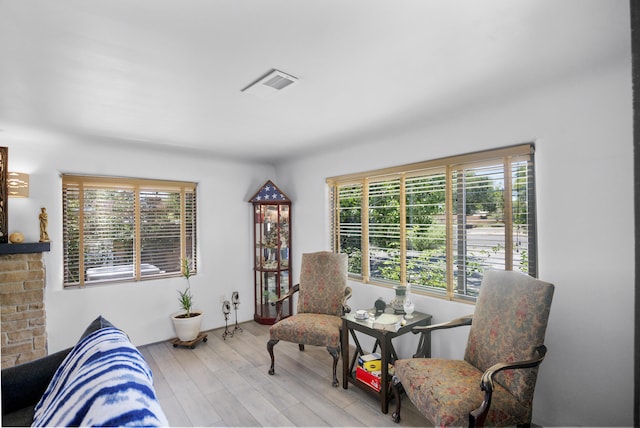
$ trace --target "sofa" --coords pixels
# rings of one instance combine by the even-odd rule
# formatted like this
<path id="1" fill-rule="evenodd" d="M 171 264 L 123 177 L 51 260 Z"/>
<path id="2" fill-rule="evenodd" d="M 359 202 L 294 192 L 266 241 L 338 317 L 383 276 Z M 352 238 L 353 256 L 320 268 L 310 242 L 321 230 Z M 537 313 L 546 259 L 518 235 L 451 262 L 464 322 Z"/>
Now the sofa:
<path id="1" fill-rule="evenodd" d="M 151 370 L 143 357 L 125 334 L 100 315 L 86 329 L 74 347 L 63 350 L 37 360 L 1 370 L 2 409 L 2 426 L 168 426 L 167 420 L 156 397 Z"/>

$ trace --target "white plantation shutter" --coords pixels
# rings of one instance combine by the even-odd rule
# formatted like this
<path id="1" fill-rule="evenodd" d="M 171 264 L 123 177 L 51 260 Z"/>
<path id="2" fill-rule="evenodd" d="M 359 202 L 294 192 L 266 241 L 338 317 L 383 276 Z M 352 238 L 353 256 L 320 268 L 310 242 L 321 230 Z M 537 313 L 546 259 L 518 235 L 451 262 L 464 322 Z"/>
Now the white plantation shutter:
<path id="1" fill-rule="evenodd" d="M 136 280 L 146 278 L 180 274 L 180 258 L 187 256 L 191 259 L 195 272 L 195 184 L 114 178 L 70 176 L 64 175 L 63 180 L 63 201 L 64 205 L 63 228 L 64 237 L 65 285 L 81 285 L 109 281 Z"/>

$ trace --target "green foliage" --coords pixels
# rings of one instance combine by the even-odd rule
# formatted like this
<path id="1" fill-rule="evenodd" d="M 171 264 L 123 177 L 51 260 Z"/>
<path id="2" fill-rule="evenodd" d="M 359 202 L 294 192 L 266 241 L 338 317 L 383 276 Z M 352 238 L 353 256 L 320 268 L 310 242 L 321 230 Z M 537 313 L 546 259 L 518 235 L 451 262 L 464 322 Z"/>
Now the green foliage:
<path id="1" fill-rule="evenodd" d="M 399 282 L 400 280 L 400 255 L 398 251 L 390 251 L 386 254 L 390 257 L 383 262 L 379 270 L 383 279 Z"/>
<path id="2" fill-rule="evenodd" d="M 439 250 L 443 248 L 446 244 L 446 231 L 444 227 L 439 227 L 426 224 L 424 225 L 415 225 L 407 230 L 407 249 L 416 251 Z"/>
<path id="3" fill-rule="evenodd" d="M 493 254 L 497 254 L 501 249 L 502 251 L 505 247 L 501 244 L 497 244 L 491 248 L 491 250 L 484 249 L 480 250 L 480 253 L 483 257 L 488 258 Z"/>
<path id="4" fill-rule="evenodd" d="M 372 255 L 362 254 L 362 185 L 349 185 L 340 187 L 339 206 L 341 231 L 340 236 L 340 250 L 349 255 L 349 273 L 362 274 L 362 263 L 369 263 L 371 277 L 399 283 L 401 274 L 400 244 L 401 204 L 405 210 L 406 262 L 407 283 L 445 289 L 447 282 L 446 246 L 447 240 L 445 223 L 447 178 L 444 172 L 435 172 L 429 175 L 404 178 L 404 202 L 400 198 L 400 179 L 370 182 L 368 192 L 368 225 L 368 244 Z M 513 216 L 515 225 L 528 223 L 527 167 L 520 164 L 514 164 L 513 168 L 505 173 L 513 176 L 512 195 L 512 213 L 505 213 L 504 173 L 501 164 L 494 167 L 455 171 L 453 180 L 453 214 L 473 216 L 481 212 L 488 217 L 481 220 L 498 227 L 505 216 Z M 455 246 L 463 241 L 464 262 L 451 268 L 464 270 L 460 276 L 479 278 L 483 270 L 493 263 L 492 258 L 504 252 L 504 244 L 499 244 L 487 249 L 480 248 L 476 241 L 467 248 L 470 237 L 465 231 L 453 237 Z M 521 251 L 520 270 L 528 270 L 527 253 Z"/>
<path id="5" fill-rule="evenodd" d="M 528 223 L 528 214 L 527 210 L 528 202 L 527 181 L 528 183 L 526 166 L 522 166 L 517 169 L 515 178 L 513 182 L 513 189 L 516 196 L 515 197 L 513 202 L 513 223 L 519 225 Z"/>
<path id="6" fill-rule="evenodd" d="M 189 280 L 192 275 L 191 267 L 190 266 L 190 262 L 188 258 L 182 258 L 180 268 L 182 276 L 186 278 L 189 283 Z"/>
<path id="7" fill-rule="evenodd" d="M 187 281 L 187 288 L 183 291 L 178 290 L 179 296 L 179 302 L 180 306 L 185 312 L 188 319 L 191 315 L 191 311 L 193 307 L 193 296 L 191 292 L 190 285 L 190 278 L 192 274 L 190 263 L 188 258 L 182 258 L 180 261 L 180 267 L 182 275 Z"/>
<path id="8" fill-rule="evenodd" d="M 528 253 L 526 250 L 522 250 L 520 253 L 520 261 L 519 268 L 521 272 L 529 274 L 529 271 Z"/>
<path id="9" fill-rule="evenodd" d="M 352 247 L 350 248 L 343 248 L 342 252 L 348 255 L 348 272 L 355 274 L 362 275 L 362 253 L 361 249 Z"/>
<path id="10" fill-rule="evenodd" d="M 491 180 L 485 176 L 476 176 L 472 173 L 467 173 L 466 177 L 464 177 L 464 185 L 466 190 L 464 195 L 466 214 L 471 215 L 478 211 L 495 212 L 497 207 L 496 204 L 495 194 L 498 190 L 494 190 Z"/>
<path id="11" fill-rule="evenodd" d="M 187 290 L 182 291 L 178 290 L 179 296 L 179 302 L 180 306 L 185 312 L 187 318 L 191 317 L 191 312 L 193 304 L 193 297 L 189 288 L 185 289 Z"/>
<path id="12" fill-rule="evenodd" d="M 437 251 L 427 251 L 423 252 L 417 257 L 409 259 L 407 263 L 407 268 L 408 282 L 412 284 L 417 284 L 432 287 L 446 289 L 446 260 L 444 254 Z"/>

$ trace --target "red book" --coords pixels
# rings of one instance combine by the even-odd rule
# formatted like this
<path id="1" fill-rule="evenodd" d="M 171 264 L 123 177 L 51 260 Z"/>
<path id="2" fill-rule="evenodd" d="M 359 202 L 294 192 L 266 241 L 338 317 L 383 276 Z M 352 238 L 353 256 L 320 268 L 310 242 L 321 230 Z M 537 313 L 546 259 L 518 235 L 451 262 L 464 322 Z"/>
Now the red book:
<path id="1" fill-rule="evenodd" d="M 371 373 L 361 367 L 356 367 L 356 379 L 364 383 L 375 390 L 379 392 L 381 388 L 380 378 L 374 374 Z"/>

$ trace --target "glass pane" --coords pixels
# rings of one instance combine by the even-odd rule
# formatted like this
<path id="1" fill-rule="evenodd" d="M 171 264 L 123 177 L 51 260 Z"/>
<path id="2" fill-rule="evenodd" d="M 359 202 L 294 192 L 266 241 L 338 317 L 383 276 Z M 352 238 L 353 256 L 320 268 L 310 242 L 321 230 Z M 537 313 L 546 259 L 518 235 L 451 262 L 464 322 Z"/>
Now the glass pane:
<path id="1" fill-rule="evenodd" d="M 180 240 L 181 230 L 181 214 L 180 195 L 179 191 L 170 192 L 166 191 L 148 191 L 140 190 L 140 204 L 141 263 L 141 276 L 163 273 L 174 273 L 180 271 L 179 262 L 181 255 L 181 244 Z"/>
<path id="2" fill-rule="evenodd" d="M 280 271 L 280 293 L 279 298 L 287 294 L 289 290 L 289 274 L 288 270 Z M 290 309 L 291 305 L 290 303 L 291 299 L 287 299 L 282 306 L 282 311 L 283 317 L 291 315 Z"/>
<path id="3" fill-rule="evenodd" d="M 502 163 L 499 164 L 455 171 L 453 175 L 454 217 L 454 274 L 455 278 L 454 293 L 467 296 L 477 296 L 484 270 L 488 268 L 505 270 L 504 186 L 504 168 Z"/>
<path id="4" fill-rule="evenodd" d="M 254 260 L 255 264 L 255 268 L 260 268 L 262 265 L 262 243 L 263 239 L 262 226 L 262 220 L 263 216 L 261 207 L 257 205 L 254 205 L 254 225 L 255 247 L 255 256 Z"/>
<path id="5" fill-rule="evenodd" d="M 266 280 L 266 290 L 265 297 L 268 302 L 272 303 L 276 301 L 278 297 L 277 274 L 273 272 L 265 272 Z"/>
<path id="6" fill-rule="evenodd" d="M 84 256 L 85 282 L 131 278 L 135 277 L 134 260 L 134 194 L 132 190 L 84 188 Z"/>
<path id="7" fill-rule="evenodd" d="M 348 255 L 349 264 L 348 269 L 348 273 L 362 275 L 362 245 L 361 241 L 362 237 L 361 209 L 362 205 L 362 184 L 339 186 L 338 206 L 339 216 L 339 244 L 340 252 Z"/>
<path id="8" fill-rule="evenodd" d="M 280 205 L 280 217 L 279 232 L 280 236 L 279 245 L 280 245 L 279 252 L 279 258 L 280 268 L 287 269 L 289 265 L 289 249 L 288 245 L 290 232 L 289 213 L 289 205 Z"/>
<path id="9" fill-rule="evenodd" d="M 279 296 L 277 295 L 278 289 L 278 281 L 279 277 L 277 272 L 264 272 L 256 271 L 256 284 L 261 284 L 260 289 L 256 293 L 256 304 L 258 315 L 264 318 L 276 318 L 276 311 L 275 302 Z"/>
<path id="10" fill-rule="evenodd" d="M 264 284 L 263 286 L 263 276 L 261 271 L 255 271 L 255 294 L 254 292 L 255 299 L 256 313 L 261 315 L 261 307 L 264 302 L 263 295 Z"/>
<path id="11" fill-rule="evenodd" d="M 400 281 L 400 179 L 393 179 L 369 184 L 369 266 L 371 278 L 393 281 Z"/>
<path id="12" fill-rule="evenodd" d="M 63 204 L 64 202 L 63 213 L 64 217 L 63 228 L 64 264 L 64 283 L 69 285 L 74 284 L 79 284 L 80 280 L 80 256 L 79 252 L 80 232 L 80 209 L 79 204 L 80 190 L 78 185 L 67 185 L 64 190 L 63 195 Z"/>
<path id="13" fill-rule="evenodd" d="M 278 233 L 278 205 L 269 205 L 267 206 L 262 206 L 263 218 L 263 243 L 262 268 L 267 269 L 277 269 L 278 265 L 277 250 L 279 238 Z"/>
<path id="14" fill-rule="evenodd" d="M 512 191 L 513 245 L 513 270 L 535 275 L 534 265 L 530 265 L 529 250 L 529 241 L 530 225 L 534 222 L 529 209 L 530 189 L 530 178 L 528 168 L 528 162 L 524 161 L 522 162 L 514 162 L 511 169 L 512 179 Z"/>
<path id="15" fill-rule="evenodd" d="M 186 226 L 185 231 L 186 255 L 191 260 L 193 273 L 197 273 L 197 261 L 196 252 L 197 244 L 196 221 L 197 217 L 196 194 L 195 189 L 185 191 L 185 220 Z"/>
<path id="16" fill-rule="evenodd" d="M 406 196 L 406 215 L 407 281 L 411 284 L 443 290 L 446 290 L 446 219 L 445 215 L 446 177 L 444 172 L 439 171 L 432 174 L 407 178 L 405 182 Z"/>

